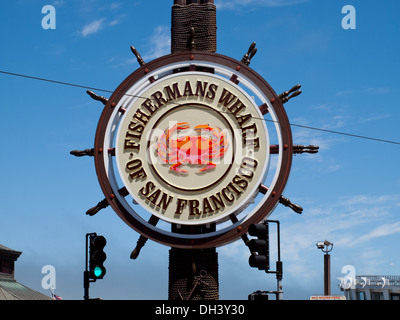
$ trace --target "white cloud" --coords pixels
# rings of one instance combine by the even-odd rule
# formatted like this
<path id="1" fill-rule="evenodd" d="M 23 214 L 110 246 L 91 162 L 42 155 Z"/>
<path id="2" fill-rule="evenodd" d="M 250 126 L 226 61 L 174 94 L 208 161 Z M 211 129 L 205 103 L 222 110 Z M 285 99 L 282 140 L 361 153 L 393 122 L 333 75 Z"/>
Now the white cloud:
<path id="1" fill-rule="evenodd" d="M 113 20 L 108 23 L 109 26 L 113 26 L 119 24 L 120 23 L 120 19 L 118 18 L 117 18 Z"/>
<path id="2" fill-rule="evenodd" d="M 151 48 L 147 53 L 142 56 L 145 61 L 157 58 L 170 53 L 170 45 L 171 41 L 170 32 L 170 28 L 166 26 L 160 25 L 155 28 L 152 34 L 149 39 L 149 43 Z"/>
<path id="3" fill-rule="evenodd" d="M 80 35 L 84 37 L 88 36 L 88 35 L 96 33 L 102 29 L 103 29 L 105 21 L 105 19 L 101 19 L 93 21 L 90 23 L 85 25 L 80 32 Z"/>
<path id="4" fill-rule="evenodd" d="M 101 6 L 96 9 L 99 11 L 105 11 L 116 10 L 114 11 L 121 9 L 122 6 L 121 3 L 113 3 L 109 4 L 106 5 L 102 6 Z"/>
<path id="5" fill-rule="evenodd" d="M 400 222 L 396 223 L 390 224 L 385 224 L 378 227 L 374 229 L 370 232 L 359 238 L 357 242 L 360 243 L 371 240 L 373 239 L 382 237 L 389 236 L 393 234 L 400 233 Z"/>
<path id="6" fill-rule="evenodd" d="M 371 94 L 384 95 L 392 93 L 393 90 L 389 87 L 366 87 L 368 88 L 351 89 L 347 89 L 338 91 L 335 96 L 343 96 L 356 95 L 354 94 L 360 95 Z"/>
<path id="7" fill-rule="evenodd" d="M 61 0 L 57 0 L 53 2 L 54 7 L 55 6 L 59 6 L 59 7 L 65 4 L 65 1 Z"/>
<path id="8" fill-rule="evenodd" d="M 379 115 L 374 115 L 367 117 L 359 118 L 358 121 L 359 123 L 363 123 L 374 122 L 391 118 L 391 115 L 389 114 L 377 114 Z"/>
<path id="9" fill-rule="evenodd" d="M 79 33 L 80 36 L 85 37 L 90 36 L 88 35 L 94 34 L 107 27 L 111 27 L 116 25 L 120 23 L 123 17 L 124 16 L 120 16 L 120 17 L 114 19 L 108 22 L 105 18 L 100 18 L 102 19 L 95 20 L 90 23 L 86 24 Z"/>
<path id="10" fill-rule="evenodd" d="M 400 222 L 398 222 L 396 213 L 400 204 L 400 194 L 380 195 L 362 195 L 357 195 L 335 198 L 331 201 L 323 203 L 309 202 L 304 206 L 305 210 L 301 219 L 294 223 L 283 221 L 281 236 L 281 243 L 283 260 L 286 264 L 286 274 L 298 278 L 304 278 L 304 281 L 309 280 L 307 276 L 314 267 L 316 255 L 316 242 L 326 239 L 334 243 L 335 258 L 337 264 L 353 264 L 358 268 L 365 268 L 366 272 L 375 272 L 377 267 L 383 263 L 382 258 L 378 253 L 382 250 L 389 250 L 390 247 L 395 248 L 395 244 L 384 247 L 375 244 L 375 239 L 400 234 Z"/>
<path id="11" fill-rule="evenodd" d="M 110 6 L 111 9 L 116 9 L 120 7 L 120 3 L 112 3 Z"/>
<path id="12" fill-rule="evenodd" d="M 391 88 L 387 87 L 370 87 L 363 90 L 363 91 L 368 93 L 375 94 L 385 95 L 386 94 L 392 93 L 392 92 Z"/>
<path id="13" fill-rule="evenodd" d="M 137 48 L 142 57 L 145 62 L 158 58 L 165 55 L 170 54 L 171 49 L 171 44 L 170 27 L 161 25 L 154 28 L 152 34 L 148 37 L 147 44 L 148 42 L 147 49 L 143 49 L 143 52 L 138 46 Z M 136 63 L 137 59 L 135 57 L 124 61 L 124 62 L 115 64 L 114 67 L 126 66 L 127 64 L 131 65 Z"/>

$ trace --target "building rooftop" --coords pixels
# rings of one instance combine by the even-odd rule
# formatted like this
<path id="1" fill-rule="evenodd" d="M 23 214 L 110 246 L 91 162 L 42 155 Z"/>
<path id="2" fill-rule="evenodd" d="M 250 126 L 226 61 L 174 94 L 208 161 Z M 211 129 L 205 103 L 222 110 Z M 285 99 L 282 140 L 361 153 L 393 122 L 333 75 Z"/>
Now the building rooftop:
<path id="1" fill-rule="evenodd" d="M 400 275 L 360 275 L 340 283 L 339 288 L 344 292 L 346 299 L 351 300 L 400 300 Z"/>
<path id="2" fill-rule="evenodd" d="M 18 258 L 22 253 L 22 252 L 11 249 L 5 246 L 0 244 L 0 256 L 9 257 L 9 258 L 13 258 L 14 261 L 18 259 Z"/>
<path id="3" fill-rule="evenodd" d="M 51 300 L 51 298 L 45 295 L 23 285 L 15 281 L 17 280 L 2 278 L 0 274 L 0 300 Z"/>
<path id="4" fill-rule="evenodd" d="M 22 253 L 22 252 L 11 249 L 0 244 L 0 300 L 51 300 L 51 298 L 28 287 L 19 283 L 15 280 L 14 269 L 14 263 Z"/>

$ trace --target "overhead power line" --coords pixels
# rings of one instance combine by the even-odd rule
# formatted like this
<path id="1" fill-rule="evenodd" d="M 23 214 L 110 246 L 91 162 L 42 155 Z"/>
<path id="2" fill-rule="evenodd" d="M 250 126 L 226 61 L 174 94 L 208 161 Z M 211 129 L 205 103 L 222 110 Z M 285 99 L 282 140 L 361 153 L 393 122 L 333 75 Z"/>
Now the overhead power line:
<path id="1" fill-rule="evenodd" d="M 25 75 L 16 73 L 8 72 L 0 70 L 0 73 L 8 75 L 26 78 L 36 80 L 48 82 L 58 84 L 76 87 L 85 89 L 89 89 L 94 90 L 106 92 L 113 93 L 113 91 L 106 90 L 82 85 L 75 84 L 67 82 L 58 81 L 34 76 Z"/>
<path id="2" fill-rule="evenodd" d="M 63 85 L 93 90 L 110 93 L 113 93 L 113 91 L 109 90 L 82 85 L 72 83 L 68 82 L 54 80 L 40 77 L 27 75 L 0 70 L 1 75 L 2 74 L 19 77 L 46 82 Z M 314 127 L 289 123 L 293 127 L 297 127 L 312 130 L 334 134 L 352 137 L 361 139 L 370 140 L 378 142 L 400 145 L 400 142 L 372 137 L 370 137 L 337 131 L 336 131 Z M 275 122 L 277 121 L 261 118 L 257 119 L 271 122 Z M 145 97 L 130 95 L 131 96 L 145 99 Z"/>
<path id="3" fill-rule="evenodd" d="M 376 138 L 353 134 L 336 131 L 325 129 L 317 128 L 303 125 L 293 124 L 292 123 L 289 125 L 293 126 L 307 129 L 319 131 L 324 132 L 341 135 L 357 138 L 371 140 L 375 141 L 380 142 L 395 144 L 400 145 L 400 142 Z"/>

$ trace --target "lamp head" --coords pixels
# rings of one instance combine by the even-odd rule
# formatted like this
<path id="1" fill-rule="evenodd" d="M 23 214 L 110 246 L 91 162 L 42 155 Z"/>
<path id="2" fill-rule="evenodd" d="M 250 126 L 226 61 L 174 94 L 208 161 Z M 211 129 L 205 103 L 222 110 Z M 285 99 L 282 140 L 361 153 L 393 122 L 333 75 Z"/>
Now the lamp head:
<path id="1" fill-rule="evenodd" d="M 327 253 L 331 251 L 333 247 L 333 243 L 330 242 L 326 240 L 322 242 L 322 241 L 316 243 L 317 248 L 322 250 L 323 252 Z"/>
<path id="2" fill-rule="evenodd" d="M 325 246 L 324 242 L 317 242 L 316 245 L 318 249 L 323 249 Z"/>

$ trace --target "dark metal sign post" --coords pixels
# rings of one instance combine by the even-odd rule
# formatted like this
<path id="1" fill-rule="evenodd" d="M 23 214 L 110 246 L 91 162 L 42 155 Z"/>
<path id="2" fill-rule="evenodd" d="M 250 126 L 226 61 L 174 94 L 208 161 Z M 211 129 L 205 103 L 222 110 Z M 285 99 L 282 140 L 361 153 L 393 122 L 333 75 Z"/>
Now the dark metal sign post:
<path id="1" fill-rule="evenodd" d="M 87 233 L 85 237 L 86 240 L 85 245 L 85 264 L 84 279 L 83 284 L 84 282 L 84 300 L 89 300 L 89 292 L 90 282 L 94 282 L 97 280 L 91 280 L 89 274 L 90 273 L 88 267 L 89 253 L 89 247 L 88 249 L 89 243 L 89 238 L 90 236 L 94 236 L 97 234 L 95 233 Z"/>
<path id="2" fill-rule="evenodd" d="M 218 258 L 218 254 L 215 248 L 201 249 L 195 250 L 187 249 L 171 248 L 169 254 L 169 273 L 168 300 L 219 300 Z M 172 9 L 171 44 L 171 53 L 184 52 L 189 50 L 199 52 L 208 52 L 215 53 L 217 49 L 216 32 L 216 8 L 214 4 L 214 0 L 175 0 Z M 191 234 L 196 228 L 198 233 L 206 233 L 211 231 L 215 231 L 215 224 L 211 224 L 207 227 L 185 227 L 172 224 L 172 231 L 184 234 Z M 208 69 L 207 72 L 213 73 L 214 69 Z"/>
<path id="3" fill-rule="evenodd" d="M 326 240 L 323 242 L 318 242 L 316 245 L 318 249 L 325 253 L 324 256 L 324 295 L 327 296 L 331 295 L 331 269 L 330 271 L 331 258 L 329 252 L 331 252 L 333 248 L 333 243 L 330 242 Z"/>

